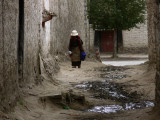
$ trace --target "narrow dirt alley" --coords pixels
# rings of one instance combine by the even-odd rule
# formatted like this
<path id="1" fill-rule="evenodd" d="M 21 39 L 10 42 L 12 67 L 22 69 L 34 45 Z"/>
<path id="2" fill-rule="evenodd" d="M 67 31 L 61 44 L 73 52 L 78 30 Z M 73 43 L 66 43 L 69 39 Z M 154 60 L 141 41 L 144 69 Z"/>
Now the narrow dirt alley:
<path id="1" fill-rule="evenodd" d="M 16 120 L 136 120 L 149 119 L 150 115 L 152 114 L 151 110 L 154 105 L 154 94 L 155 86 L 154 79 L 155 73 L 154 68 L 149 67 L 147 63 L 135 66 L 125 66 L 121 67 L 109 66 L 103 64 L 97 61 L 86 61 L 82 62 L 82 68 L 71 68 L 71 64 L 68 60 L 67 62 L 60 63 L 60 71 L 55 77 L 57 83 L 55 83 L 51 80 L 44 80 L 41 85 L 37 86 L 31 86 L 23 91 L 24 95 L 24 99 L 18 100 L 18 105 L 15 110 L 11 116 Z"/>

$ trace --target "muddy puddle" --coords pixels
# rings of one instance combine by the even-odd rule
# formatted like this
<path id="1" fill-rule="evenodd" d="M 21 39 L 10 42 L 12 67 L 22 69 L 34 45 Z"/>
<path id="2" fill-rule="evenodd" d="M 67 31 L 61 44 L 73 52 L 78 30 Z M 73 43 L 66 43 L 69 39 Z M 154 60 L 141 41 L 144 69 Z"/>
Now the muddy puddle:
<path id="1" fill-rule="evenodd" d="M 141 109 L 147 107 L 153 107 L 154 105 L 154 103 L 150 101 L 143 101 L 139 103 L 131 103 L 133 102 L 129 103 L 125 103 L 124 105 L 108 105 L 100 106 L 96 106 L 91 109 L 87 110 L 89 112 L 105 113 L 115 113 L 121 111 L 128 110 Z"/>
<path id="2" fill-rule="evenodd" d="M 102 70 L 100 71 L 107 72 L 123 72 L 128 69 L 131 69 L 129 68 L 128 68 L 124 67 L 126 68 L 122 67 L 110 66 L 109 66 L 105 68 L 100 69 Z"/>
<path id="3" fill-rule="evenodd" d="M 84 92 L 88 92 L 91 93 L 91 96 L 88 96 L 97 99 L 109 99 L 119 103 L 118 105 L 109 105 L 95 106 L 92 108 L 86 111 L 90 112 L 105 113 L 113 113 L 121 111 L 136 109 L 141 109 L 147 107 L 152 107 L 154 106 L 154 102 L 153 101 L 143 100 L 141 99 L 141 95 L 137 94 L 137 92 L 128 93 L 128 92 L 124 90 L 125 86 L 124 85 L 111 82 L 108 78 L 104 78 L 106 79 L 101 81 L 88 82 L 84 82 L 75 86 L 75 88 L 80 89 Z M 123 75 L 121 74 L 126 75 L 122 72 L 126 69 L 119 68 L 113 67 L 115 68 L 105 68 L 105 70 L 103 69 L 109 77 L 109 79 L 114 79 L 115 77 L 112 75 L 116 73 L 117 73 L 122 76 Z M 119 77 L 115 79 L 119 80 L 123 78 Z"/>
<path id="4" fill-rule="evenodd" d="M 100 77 L 107 79 L 105 80 L 111 80 L 109 81 L 114 80 L 119 80 L 123 78 L 126 78 L 127 76 L 124 72 L 124 71 L 130 68 L 116 67 L 113 66 L 111 67 L 104 68 L 100 71 L 102 71 L 102 74 L 100 74 Z"/>
<path id="5" fill-rule="evenodd" d="M 87 92 L 87 91 L 92 93 L 92 96 L 89 97 L 93 97 L 99 99 L 110 99 L 116 101 L 123 102 L 127 101 L 128 102 L 133 101 L 137 101 L 137 99 L 138 95 L 135 93 L 130 93 L 130 94 L 125 91 L 122 86 L 114 83 L 110 83 L 110 82 L 103 80 L 105 81 L 100 81 L 88 82 L 84 82 L 81 84 L 74 86 L 77 88 L 82 89 L 82 90 Z"/>

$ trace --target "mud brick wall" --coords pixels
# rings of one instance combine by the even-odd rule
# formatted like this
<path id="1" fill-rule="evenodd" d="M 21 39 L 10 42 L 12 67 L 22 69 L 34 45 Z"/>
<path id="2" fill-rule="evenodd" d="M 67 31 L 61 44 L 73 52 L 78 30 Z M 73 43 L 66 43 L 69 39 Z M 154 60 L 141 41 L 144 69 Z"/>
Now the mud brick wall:
<path id="1" fill-rule="evenodd" d="M 51 23 L 51 41 L 50 46 L 51 44 L 51 48 L 50 50 L 51 54 L 61 53 L 65 54 L 64 53 L 68 51 L 68 47 L 71 31 L 75 29 L 76 30 L 77 30 L 80 36 L 84 43 L 85 48 L 87 49 L 88 41 L 87 36 L 88 38 L 88 25 L 87 21 L 85 17 L 85 12 L 86 8 L 85 7 L 86 1 L 84 0 L 50 0 L 50 10 L 55 12 L 57 15 L 57 17 L 52 20 Z"/>
<path id="2" fill-rule="evenodd" d="M 148 53 L 148 35 L 147 28 L 147 24 L 148 23 L 139 25 L 140 29 L 134 28 L 129 31 L 123 31 L 123 52 L 132 53 Z"/>
<path id="3" fill-rule="evenodd" d="M 155 29 L 156 13 L 156 0 L 147 0 L 147 8 L 148 18 L 147 16 L 148 24 L 147 22 L 148 26 L 148 44 L 149 42 L 148 46 L 149 50 L 148 51 L 149 55 L 149 59 L 150 63 L 156 63 L 156 42 Z"/>
<path id="4" fill-rule="evenodd" d="M 157 51 L 156 56 L 156 70 L 157 68 L 156 77 L 156 92 L 155 90 L 156 94 L 155 103 L 155 109 L 156 107 L 160 114 L 159 108 L 160 106 L 160 21 L 159 23 L 160 19 L 160 12 L 159 5 L 157 4 L 155 4 L 156 10 L 156 15 L 155 13 L 156 18 L 155 23 L 156 21 L 156 27 L 155 25 L 156 32 L 155 37 L 156 35 L 156 53 Z"/>
<path id="5" fill-rule="evenodd" d="M 3 28 L 4 30 L 3 25 L 3 21 L 2 23 L 3 19 L 3 11 L 2 10 L 3 6 L 3 2 L 1 0 L 0 3 L 0 90 L 2 93 L 3 79 L 3 45 L 4 47 L 3 42 L 4 42 L 3 38 L 4 34 L 3 36 L 4 33 L 3 30 L 4 32 Z"/>
<path id="6" fill-rule="evenodd" d="M 18 95 L 18 78 L 17 73 L 18 75 L 17 64 L 17 52 L 18 34 L 18 27 L 19 1 L 17 0 L 7 1 L 9 0 L 1 0 L 0 3 L 0 109 L 5 111 L 6 110 L 13 107 L 15 105 L 14 102 L 15 102 Z"/>
<path id="7" fill-rule="evenodd" d="M 24 0 L 24 35 L 24 52 L 23 75 L 24 79 L 23 79 L 25 83 L 34 82 L 34 80 L 39 74 L 39 59 L 40 45 L 40 41 L 43 40 L 43 39 L 41 35 L 42 23 L 42 1 L 40 0 Z"/>
<path id="8" fill-rule="evenodd" d="M 160 72 L 158 71 L 157 70 L 156 77 L 156 93 L 155 104 L 155 108 L 158 109 L 159 109 L 160 105 Z"/>
<path id="9" fill-rule="evenodd" d="M 159 24 L 156 26 L 157 30 L 156 28 L 156 33 L 157 37 L 156 35 L 156 40 L 157 48 L 156 46 L 157 52 L 157 57 L 156 55 L 157 60 L 156 58 L 157 62 L 156 61 L 157 65 L 156 63 L 157 70 L 156 75 L 156 88 L 155 92 L 156 92 L 155 104 L 155 108 L 159 109 L 160 107 L 160 33 L 159 35 L 160 31 L 160 24 Z"/>
<path id="10" fill-rule="evenodd" d="M 77 30 L 83 41 L 86 47 L 88 43 L 88 22 L 85 15 L 86 9 L 86 0 L 44 0 L 46 3 L 44 6 L 49 10 L 53 11 L 57 14 L 57 18 L 53 18 L 50 22 L 47 22 L 45 28 L 42 28 L 42 19 L 43 1 L 41 0 L 24 0 L 24 12 L 25 13 L 21 12 L 22 7 L 21 6 L 20 0 L 14 0 L 10 1 L 6 0 L 1 0 L 0 3 L 0 110 L 8 110 L 14 106 L 12 105 L 16 105 L 16 100 L 19 96 L 19 90 L 20 90 L 19 86 L 23 87 L 28 85 L 32 85 L 38 77 L 40 73 L 40 65 L 39 54 L 44 55 L 46 59 L 51 53 L 52 57 L 57 53 L 64 53 L 68 51 L 68 45 L 71 31 L 75 29 Z M 24 21 L 19 19 L 24 17 Z M 56 66 L 56 62 L 53 66 L 54 67 Z M 22 24 L 18 23 L 22 22 Z"/>
<path id="11" fill-rule="evenodd" d="M 43 38 L 42 36 L 41 45 L 41 50 L 42 56 L 46 58 L 47 57 L 49 56 L 50 46 L 50 33 L 51 35 L 50 28 L 50 23 L 52 20 L 45 22 L 45 25 L 42 29 L 42 33 L 41 31 Z M 46 9 L 47 10 L 49 11 L 49 1 L 51 0 L 42 0 L 42 10 Z M 54 12 L 53 10 L 52 12 Z M 55 19 L 54 17 L 53 19 Z"/>

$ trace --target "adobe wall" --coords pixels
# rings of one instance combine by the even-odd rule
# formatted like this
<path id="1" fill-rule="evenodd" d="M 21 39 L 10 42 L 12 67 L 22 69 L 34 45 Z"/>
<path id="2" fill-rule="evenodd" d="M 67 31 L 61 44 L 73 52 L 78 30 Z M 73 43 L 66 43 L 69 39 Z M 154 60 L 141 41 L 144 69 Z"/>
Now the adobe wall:
<path id="1" fill-rule="evenodd" d="M 3 14 L 2 10 L 3 6 L 2 8 L 3 4 L 1 0 L 0 3 L 0 88 L 2 89 L 3 84 L 2 86 L 3 82 L 2 84 L 3 80 L 2 82 L 3 78 L 3 40 L 4 42 L 3 37 L 3 21 L 2 23 L 3 18 Z"/>
<path id="2" fill-rule="evenodd" d="M 18 22 L 19 6 L 19 1 L 17 0 L 8 1 L 4 0 L 1 0 L 0 3 L 0 109 L 5 111 L 12 107 L 16 104 L 14 103 L 18 95 L 18 78 L 17 73 L 18 75 L 17 63 L 18 65 L 17 56 L 17 52 L 18 34 Z"/>
<path id="3" fill-rule="evenodd" d="M 149 59 L 150 63 L 156 63 L 156 35 L 155 37 L 156 33 L 155 25 L 156 17 L 156 0 L 147 0 L 147 7 L 148 19 L 147 17 L 148 21 L 148 34 L 149 32 L 148 37 L 148 44 L 149 42 L 148 46 L 149 50 L 148 51 L 149 55 Z"/>
<path id="4" fill-rule="evenodd" d="M 24 51 L 22 60 L 23 62 L 21 68 L 21 72 L 23 75 L 23 79 L 19 79 L 19 66 L 18 62 L 19 54 L 18 48 L 19 50 L 19 32 L 20 34 L 19 27 L 19 0 L 15 0 L 9 1 L 1 0 L 3 1 L 0 1 L 0 51 L 0 109 L 3 110 L 9 110 L 9 108 L 13 108 L 14 104 L 15 106 L 16 99 L 19 95 L 18 96 L 19 90 L 19 83 L 23 83 L 21 85 L 31 82 L 34 84 L 35 80 L 39 74 L 39 60 L 40 46 L 40 42 L 43 36 L 42 36 L 41 32 L 42 10 L 42 4 L 41 0 L 24 0 L 24 47 Z"/>
<path id="5" fill-rule="evenodd" d="M 65 54 L 68 50 L 68 46 L 71 32 L 73 31 L 71 30 L 77 30 L 80 36 L 84 43 L 85 49 L 87 49 L 88 44 L 87 40 L 88 36 L 88 24 L 86 20 L 85 13 L 86 8 L 85 7 L 86 1 L 84 0 L 50 0 L 50 10 L 55 12 L 57 15 L 57 17 L 52 20 L 51 21 L 51 41 L 50 43 L 51 47 L 50 51 L 52 55 L 59 53 Z"/>
<path id="6" fill-rule="evenodd" d="M 148 7 L 147 5 L 149 17 L 148 16 L 149 23 L 148 21 L 149 41 L 149 59 L 151 63 L 156 63 L 156 72 L 155 83 L 156 87 L 155 92 L 156 93 L 155 98 L 155 109 L 158 116 L 160 115 L 160 109 L 159 111 L 160 103 L 160 21 L 159 23 L 160 19 L 160 8 L 159 10 L 160 1 L 159 4 L 157 0 L 148 0 L 147 3 Z"/>
<path id="7" fill-rule="evenodd" d="M 42 36 L 41 43 L 41 52 L 42 56 L 46 58 L 47 57 L 48 57 L 50 53 L 49 54 L 50 48 L 50 37 L 51 39 L 50 33 L 51 35 L 50 28 L 51 30 L 50 22 L 53 20 L 46 22 L 45 21 L 45 25 L 46 26 L 42 27 L 41 34 L 42 34 L 41 38 Z M 42 10 L 46 9 L 47 10 L 49 11 L 50 9 L 50 0 L 42 0 Z M 54 17 L 53 19 L 55 19 Z"/>
<path id="8" fill-rule="evenodd" d="M 40 43 L 43 39 L 41 34 L 42 30 L 42 1 L 40 0 L 24 0 L 24 20 L 24 64 L 23 69 L 24 79 L 23 79 L 25 83 L 34 82 L 34 80 L 39 74 L 39 66 L 40 68 L 39 61 L 39 56 L 41 45 Z"/>
<path id="9" fill-rule="evenodd" d="M 157 71 L 156 72 L 156 88 L 155 92 L 156 92 L 155 104 L 155 108 L 158 108 L 155 110 L 157 110 L 159 115 L 160 111 L 159 109 L 160 105 L 160 22 L 159 24 L 160 12 L 159 5 L 154 2 L 155 6 L 155 10 L 156 10 L 155 14 L 154 14 L 156 18 L 155 21 L 156 25 L 155 23 L 155 34 L 156 42 L 155 40 L 156 46 L 156 67 Z M 153 1 L 152 2 L 153 4 Z"/>
<path id="10" fill-rule="evenodd" d="M 0 110 L 7 110 L 15 104 L 16 99 L 19 95 L 19 86 L 22 87 L 28 85 L 28 83 L 34 84 L 38 78 L 40 74 L 40 54 L 43 60 L 44 58 L 45 66 L 54 69 L 58 69 L 57 65 L 55 61 L 51 59 L 46 59 L 54 56 L 58 53 L 65 54 L 68 50 L 68 45 L 71 31 L 75 29 L 77 30 L 83 41 L 86 49 L 88 49 L 88 33 L 89 31 L 88 26 L 88 22 L 85 15 L 86 9 L 86 1 L 84 0 L 44 0 L 45 4 L 44 5 L 45 8 L 56 13 L 58 18 L 54 18 L 50 21 L 45 23 L 45 28 L 42 27 L 42 20 L 43 0 L 24 0 L 24 32 L 19 31 L 19 0 L 13 0 L 8 2 L 4 0 L 0 1 Z M 19 55 L 19 33 L 22 34 L 23 39 L 21 39 L 22 48 Z M 22 64 L 20 65 L 18 62 L 20 57 Z M 54 74 L 52 70 L 50 74 Z"/>

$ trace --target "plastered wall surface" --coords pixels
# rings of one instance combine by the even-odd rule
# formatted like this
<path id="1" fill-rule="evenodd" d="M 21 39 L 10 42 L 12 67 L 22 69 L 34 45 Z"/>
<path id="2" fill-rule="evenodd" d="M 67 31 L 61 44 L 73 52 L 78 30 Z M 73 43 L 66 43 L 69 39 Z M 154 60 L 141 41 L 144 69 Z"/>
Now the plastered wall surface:
<path id="1" fill-rule="evenodd" d="M 147 27 L 147 23 L 145 24 L 137 25 L 141 28 L 137 29 L 139 28 L 134 28 L 129 31 L 123 31 L 123 46 L 124 52 L 129 52 L 133 53 L 135 52 L 139 53 L 142 52 L 147 53 L 148 51 L 148 34 Z"/>
<path id="2" fill-rule="evenodd" d="M 1 0 L 0 3 L 0 87 L 2 90 L 3 76 L 3 33 L 4 35 L 3 28 L 3 14 L 2 10 L 3 6 L 2 8 L 3 4 Z"/>
<path id="3" fill-rule="evenodd" d="M 42 1 L 40 0 L 25 0 L 24 3 L 24 23 L 24 72 L 23 70 L 24 76 L 24 82 L 29 83 L 30 81 L 34 82 L 35 76 L 36 78 L 39 74 L 39 55 L 40 49 L 41 47 L 40 42 L 42 38 L 41 34 L 42 18 Z"/>
<path id="4" fill-rule="evenodd" d="M 42 32 L 40 33 L 42 33 L 41 46 L 41 53 L 42 53 L 44 57 L 48 57 L 49 56 L 50 46 L 51 35 L 50 34 L 51 29 L 50 22 L 53 20 L 45 22 L 45 26 L 42 28 Z M 50 0 L 42 0 L 42 10 L 45 9 L 49 11 L 50 9 Z"/>
<path id="5" fill-rule="evenodd" d="M 158 22 L 160 17 L 160 9 L 159 5 L 160 3 L 154 1 L 150 1 L 150 4 L 151 2 L 153 6 L 154 4 L 156 12 L 151 14 L 154 15 L 155 23 L 156 23 L 155 26 L 155 35 L 156 51 L 156 78 L 155 76 L 156 80 L 155 83 L 156 87 L 155 92 L 156 92 L 155 103 L 155 108 L 157 108 L 157 112 L 158 114 L 160 113 L 159 109 L 160 105 L 160 23 Z"/>
<path id="6" fill-rule="evenodd" d="M 18 12 L 19 7 L 18 4 L 18 0 L 7 1 L 5 0 L 1 0 L 0 3 L 0 108 L 3 110 L 8 110 L 8 109 L 13 107 L 14 105 L 14 103 L 18 95 L 18 78 L 17 73 L 18 75 L 17 62 L 17 54 L 18 28 L 18 18 L 19 10 Z"/>
<path id="7" fill-rule="evenodd" d="M 155 37 L 156 33 L 155 25 L 156 19 L 156 14 L 155 16 L 156 12 L 156 7 L 157 9 L 156 4 L 156 0 L 147 0 L 147 8 L 148 18 L 147 16 L 148 24 L 148 39 L 149 45 L 148 43 L 149 52 L 148 50 L 149 55 L 149 59 L 151 63 L 156 63 L 156 35 Z"/>
<path id="8" fill-rule="evenodd" d="M 87 37 L 89 32 L 86 18 L 85 14 L 86 10 L 85 5 L 86 0 L 28 0 L 24 0 L 24 13 L 19 13 L 20 10 L 19 5 L 19 0 L 14 0 L 10 1 L 6 0 L 1 0 L 0 3 L 0 109 L 7 110 L 13 106 L 17 100 L 19 93 L 20 87 L 25 87 L 29 84 L 32 88 L 32 84 L 33 85 L 40 75 L 40 55 L 47 69 L 58 69 L 57 64 L 53 59 L 49 59 L 53 57 L 58 53 L 64 53 L 68 52 L 68 47 L 70 36 L 72 30 L 76 29 L 84 43 L 84 46 L 88 44 Z M 57 17 L 52 19 L 51 21 L 46 22 L 44 29 L 42 26 L 42 12 L 44 8 L 53 12 L 57 14 Z M 20 22 L 19 17 L 24 17 L 24 24 L 21 29 L 24 29 L 24 33 L 19 31 Z M 20 58 L 19 49 L 19 43 L 21 41 L 23 45 L 21 53 L 23 52 Z M 18 64 L 18 60 L 22 57 L 21 65 Z M 24 36 L 23 40 L 18 39 L 20 35 Z M 55 74 L 54 71 L 51 70 L 51 74 Z M 19 73 L 21 73 L 21 79 L 19 79 L 20 75 Z M 23 19 L 21 22 L 23 23 Z"/>
<path id="9" fill-rule="evenodd" d="M 85 46 L 86 42 L 86 35 L 85 37 L 86 32 L 85 17 L 84 12 L 85 14 L 85 1 L 83 0 L 50 0 L 50 10 L 55 12 L 57 15 L 57 17 L 52 20 L 51 23 L 51 48 L 50 50 L 51 54 L 62 53 L 66 52 L 68 51 L 68 47 L 70 36 L 72 30 L 77 30 L 80 36 L 84 43 Z"/>

